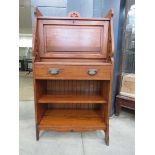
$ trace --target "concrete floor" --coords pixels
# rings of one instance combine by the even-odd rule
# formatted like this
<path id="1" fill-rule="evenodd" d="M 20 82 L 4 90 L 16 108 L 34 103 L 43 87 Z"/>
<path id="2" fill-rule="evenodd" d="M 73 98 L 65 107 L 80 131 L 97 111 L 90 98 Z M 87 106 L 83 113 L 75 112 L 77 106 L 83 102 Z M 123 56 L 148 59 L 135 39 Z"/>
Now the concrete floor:
<path id="1" fill-rule="evenodd" d="M 33 86 L 32 73 L 28 74 L 27 73 L 29 72 L 19 72 L 19 100 L 21 101 L 25 100 L 24 101 L 34 100 Z"/>
<path id="2" fill-rule="evenodd" d="M 104 132 L 100 131 L 88 132 L 78 133 L 52 132 L 41 132 L 39 141 L 35 141 L 35 129 L 34 108 L 33 93 L 31 95 L 30 92 L 33 92 L 30 88 L 32 89 L 32 80 L 31 75 L 25 76 L 25 73 L 20 73 L 20 99 L 27 99 L 25 100 L 20 100 L 19 105 L 20 114 L 19 112 L 20 124 L 19 128 L 20 134 L 19 144 L 20 148 L 20 155 L 134 155 L 135 149 L 135 143 L 134 141 L 135 137 L 134 133 L 135 129 L 135 123 L 134 114 L 125 111 L 121 111 L 120 117 L 113 116 L 115 117 L 110 118 L 110 146 L 106 146 L 104 140 Z M 24 98 L 24 94 L 26 94 L 29 93 L 29 95 L 26 95 L 26 98 Z M 28 78 L 30 80 L 25 80 Z M 24 86 L 23 91 L 22 86 Z"/>

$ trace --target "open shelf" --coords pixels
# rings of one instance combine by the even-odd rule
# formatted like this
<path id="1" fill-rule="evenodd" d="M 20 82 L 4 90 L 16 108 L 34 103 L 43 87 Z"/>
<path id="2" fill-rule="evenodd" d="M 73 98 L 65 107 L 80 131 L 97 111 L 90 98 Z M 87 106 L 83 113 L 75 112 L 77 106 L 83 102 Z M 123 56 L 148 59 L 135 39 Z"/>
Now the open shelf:
<path id="1" fill-rule="evenodd" d="M 38 99 L 38 103 L 57 103 L 55 104 L 62 103 L 67 103 L 65 104 L 69 103 L 72 104 L 76 103 L 74 104 L 79 103 L 83 104 L 87 103 L 85 104 L 90 103 L 91 105 L 91 103 L 95 104 L 102 103 L 100 104 L 105 103 L 106 103 L 106 100 L 104 100 L 103 96 L 96 95 L 90 96 L 82 95 L 84 96 L 80 95 L 43 95 Z"/>
<path id="2" fill-rule="evenodd" d="M 77 109 L 72 110 L 66 109 L 68 110 L 62 109 L 50 109 L 46 111 L 41 120 L 38 127 L 39 127 L 40 130 L 46 130 L 65 131 L 87 131 L 91 129 L 92 130 L 97 130 L 101 129 L 104 130 L 105 128 L 105 124 L 103 120 L 103 115 L 101 115 L 101 111 L 99 110 L 75 110 Z"/>

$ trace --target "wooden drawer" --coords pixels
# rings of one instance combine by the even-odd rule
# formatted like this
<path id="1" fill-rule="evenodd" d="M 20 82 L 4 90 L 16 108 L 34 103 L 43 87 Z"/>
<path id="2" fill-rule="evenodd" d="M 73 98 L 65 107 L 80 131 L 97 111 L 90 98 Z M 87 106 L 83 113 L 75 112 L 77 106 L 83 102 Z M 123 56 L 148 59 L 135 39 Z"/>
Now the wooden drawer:
<path id="1" fill-rule="evenodd" d="M 45 64 L 47 65 L 39 64 L 34 64 L 34 75 L 36 79 L 59 79 L 76 80 L 85 80 L 83 79 L 92 80 L 110 80 L 111 76 L 112 66 L 110 65 L 97 66 L 93 65 L 63 65 Z"/>

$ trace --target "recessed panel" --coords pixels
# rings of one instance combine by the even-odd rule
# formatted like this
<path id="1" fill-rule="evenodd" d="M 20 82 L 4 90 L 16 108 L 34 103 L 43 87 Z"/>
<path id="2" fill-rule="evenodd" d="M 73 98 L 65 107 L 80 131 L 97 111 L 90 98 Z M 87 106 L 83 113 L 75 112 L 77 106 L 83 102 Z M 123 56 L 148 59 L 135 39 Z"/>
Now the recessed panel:
<path id="1" fill-rule="evenodd" d="M 102 39 L 101 34 L 103 30 L 103 28 L 101 27 L 91 27 L 85 26 L 81 27 L 77 26 L 56 26 L 46 25 L 44 26 L 44 30 L 45 48 L 46 52 L 65 52 L 63 51 L 70 52 L 80 52 L 78 51 L 87 52 L 99 52 L 101 51 L 101 47 Z"/>

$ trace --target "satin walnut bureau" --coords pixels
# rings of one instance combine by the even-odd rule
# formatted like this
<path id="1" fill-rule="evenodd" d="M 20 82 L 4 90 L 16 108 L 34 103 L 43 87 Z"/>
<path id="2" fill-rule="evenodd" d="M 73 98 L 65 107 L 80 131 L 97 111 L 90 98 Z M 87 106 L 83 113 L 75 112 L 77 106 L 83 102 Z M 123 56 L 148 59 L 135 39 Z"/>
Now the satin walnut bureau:
<path id="1" fill-rule="evenodd" d="M 106 145 L 109 145 L 109 113 L 111 98 L 111 92 L 113 72 L 113 66 L 114 62 L 113 57 L 114 45 L 112 21 L 113 13 L 111 9 L 104 18 L 81 18 L 79 12 L 70 12 L 67 17 L 52 17 L 42 16 L 41 12 L 36 7 L 35 13 L 35 17 L 33 37 L 33 77 L 34 87 L 35 109 L 36 133 L 36 139 L 39 140 L 39 133 L 41 130 L 60 131 L 74 131 L 80 132 L 98 130 L 103 130 L 105 133 L 105 141 Z"/>

